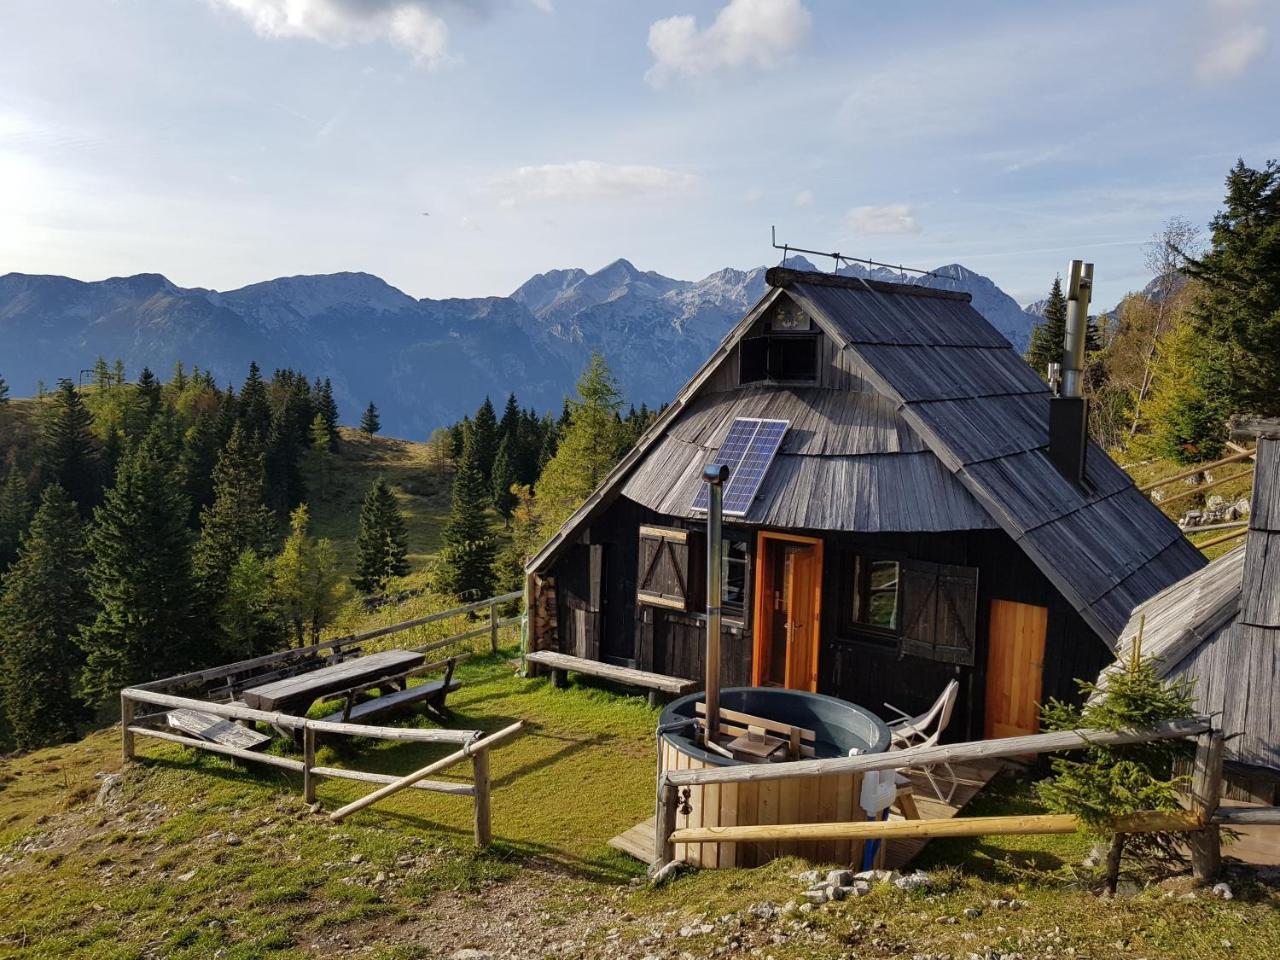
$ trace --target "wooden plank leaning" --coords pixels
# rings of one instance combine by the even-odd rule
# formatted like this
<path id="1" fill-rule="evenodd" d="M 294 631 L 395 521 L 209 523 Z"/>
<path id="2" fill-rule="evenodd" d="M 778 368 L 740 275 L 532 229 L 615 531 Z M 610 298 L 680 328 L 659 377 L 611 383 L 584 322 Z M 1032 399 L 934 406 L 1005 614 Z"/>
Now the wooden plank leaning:
<path id="1" fill-rule="evenodd" d="M 416 782 L 467 759 L 479 751 L 492 748 L 520 734 L 525 726 L 523 721 L 518 721 L 494 733 L 471 742 L 459 750 L 395 781 L 331 813 L 330 819 L 337 822 L 354 813 L 410 786 Z"/>
<path id="2" fill-rule="evenodd" d="M 862 772 L 959 761 L 1004 758 L 1077 749 L 1097 745 L 1121 745 L 1194 736 L 1210 731 L 1210 723 L 1201 717 L 1163 723 L 1151 728 L 1113 732 L 1100 730 L 1083 729 L 906 749 L 884 753 L 773 764 L 669 770 L 663 774 L 667 781 L 676 786 L 814 777 L 828 774 Z"/>

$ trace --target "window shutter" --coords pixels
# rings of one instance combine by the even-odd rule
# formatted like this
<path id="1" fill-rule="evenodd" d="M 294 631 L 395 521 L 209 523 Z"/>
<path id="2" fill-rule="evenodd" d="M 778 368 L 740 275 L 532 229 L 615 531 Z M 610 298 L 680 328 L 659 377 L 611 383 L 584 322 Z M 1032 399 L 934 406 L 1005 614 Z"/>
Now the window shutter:
<path id="1" fill-rule="evenodd" d="M 760 336 L 744 338 L 739 344 L 739 379 L 741 383 L 746 383 L 762 381 L 768 377 L 769 337 Z"/>
<path id="2" fill-rule="evenodd" d="M 901 564 L 903 621 L 902 648 L 904 653 L 944 662 L 973 666 L 976 646 L 977 568 L 911 561 Z"/>
<path id="3" fill-rule="evenodd" d="M 933 652 L 933 641 L 936 631 L 938 565 L 921 561 L 902 561 L 899 568 L 902 627 L 901 634 L 903 652 L 918 656 L 931 657 Z"/>
<path id="4" fill-rule="evenodd" d="M 978 568 L 942 564 L 939 570 L 937 594 L 938 602 L 938 629 L 935 646 L 934 660 L 970 666 L 975 663 Z"/>
<path id="5" fill-rule="evenodd" d="M 642 525 L 639 532 L 639 549 L 637 591 L 637 603 L 684 611 L 689 609 L 691 575 L 689 532 L 682 529 Z"/>

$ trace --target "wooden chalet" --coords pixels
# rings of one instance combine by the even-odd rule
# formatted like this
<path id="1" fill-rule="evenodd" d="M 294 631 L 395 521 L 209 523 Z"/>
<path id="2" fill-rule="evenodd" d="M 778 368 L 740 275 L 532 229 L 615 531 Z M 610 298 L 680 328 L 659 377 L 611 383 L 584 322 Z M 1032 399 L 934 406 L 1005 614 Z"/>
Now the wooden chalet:
<path id="1" fill-rule="evenodd" d="M 1246 542 L 1136 607 L 1116 647 L 1119 657 L 1127 656 L 1141 629 L 1141 654 L 1155 658 L 1161 675 L 1191 681 L 1199 712 L 1215 717 L 1215 724 L 1229 735 L 1223 750 L 1229 798 L 1272 804 L 1280 802 L 1280 420 L 1276 421 L 1250 423 L 1240 434 L 1258 439 L 1252 503 Z"/>
<path id="2" fill-rule="evenodd" d="M 961 683 L 951 738 L 1002 736 L 1034 731 L 1043 698 L 1077 696 L 1076 678 L 1098 676 L 1136 605 L 1205 565 L 1200 554 L 1101 449 L 1083 440 L 1083 425 L 1050 431 L 1051 390 L 961 293 L 776 268 L 768 272 L 769 289 L 606 480 L 526 567 L 530 605 L 529 654 L 543 651 L 564 670 L 609 664 L 615 677 L 663 675 L 701 686 L 704 644 L 705 515 L 696 505 L 706 464 L 738 456 L 725 444 L 759 421 L 786 424 L 776 456 L 752 446 L 738 472 L 752 487 L 737 490 L 740 511 L 725 517 L 721 678 L 725 685 L 778 685 L 827 693 L 881 711 L 884 701 L 913 713 L 929 706 L 952 677 Z M 736 497 L 731 473 L 725 504 Z"/>

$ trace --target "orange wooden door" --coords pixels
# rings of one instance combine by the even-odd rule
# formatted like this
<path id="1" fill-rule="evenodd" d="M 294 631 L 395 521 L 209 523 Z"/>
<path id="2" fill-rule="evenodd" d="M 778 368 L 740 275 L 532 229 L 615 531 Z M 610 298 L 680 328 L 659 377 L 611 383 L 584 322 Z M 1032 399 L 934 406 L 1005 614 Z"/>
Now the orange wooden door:
<path id="1" fill-rule="evenodd" d="M 1036 733 L 1039 722 L 1039 707 L 1042 691 L 1043 660 L 1047 625 L 1047 608 L 1003 600 L 992 600 L 987 667 L 985 737 L 991 739 Z"/>
<path id="2" fill-rule="evenodd" d="M 786 568 L 787 626 L 787 661 L 785 686 L 790 689 L 816 690 L 816 665 L 815 648 L 817 631 L 815 594 L 819 573 L 815 547 L 788 543 Z"/>

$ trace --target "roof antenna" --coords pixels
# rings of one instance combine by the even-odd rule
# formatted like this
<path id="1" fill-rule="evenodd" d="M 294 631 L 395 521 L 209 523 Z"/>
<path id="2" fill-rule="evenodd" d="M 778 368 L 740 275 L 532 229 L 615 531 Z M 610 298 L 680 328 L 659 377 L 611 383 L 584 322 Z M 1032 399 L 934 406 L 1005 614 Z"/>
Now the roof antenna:
<path id="1" fill-rule="evenodd" d="M 851 266 L 855 260 L 838 252 L 827 252 L 797 247 L 793 247 L 788 244 L 778 244 L 776 237 L 776 226 L 771 226 L 771 243 L 774 249 L 783 250 L 783 267 L 790 252 L 822 257 L 828 257 L 834 260 L 833 273 L 838 273 L 842 262 L 848 262 Z M 890 270 L 897 269 L 904 282 L 906 272 L 942 279 L 944 279 L 934 271 L 875 261 L 869 258 L 858 258 L 858 262 L 866 262 L 869 276 L 874 267 L 882 267 Z"/>

